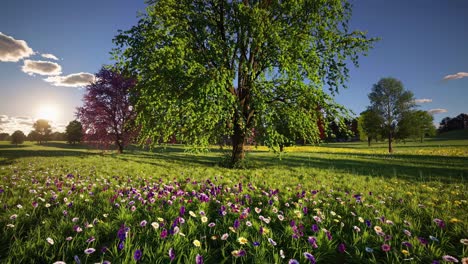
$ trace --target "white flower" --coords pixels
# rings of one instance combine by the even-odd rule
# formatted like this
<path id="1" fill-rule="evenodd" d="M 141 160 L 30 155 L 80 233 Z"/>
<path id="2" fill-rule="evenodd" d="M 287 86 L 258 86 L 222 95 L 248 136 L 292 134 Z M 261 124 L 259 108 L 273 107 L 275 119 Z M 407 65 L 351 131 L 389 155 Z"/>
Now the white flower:
<path id="1" fill-rule="evenodd" d="M 46 241 L 51 245 L 54 245 L 54 240 L 52 238 L 48 237 L 47 239 L 46 237 Z"/>

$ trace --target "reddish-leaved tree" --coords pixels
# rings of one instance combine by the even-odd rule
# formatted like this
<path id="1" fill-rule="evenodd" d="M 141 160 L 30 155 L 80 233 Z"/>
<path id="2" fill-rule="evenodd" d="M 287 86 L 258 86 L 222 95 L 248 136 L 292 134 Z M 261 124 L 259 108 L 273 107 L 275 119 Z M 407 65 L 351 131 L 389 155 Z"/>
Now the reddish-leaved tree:
<path id="1" fill-rule="evenodd" d="M 96 80 L 86 87 L 86 92 L 83 99 L 84 106 L 77 108 L 77 116 L 82 123 L 84 135 L 84 140 L 89 143 L 100 146 L 107 147 L 114 143 L 119 153 L 123 152 L 125 146 L 132 142 L 138 132 L 134 122 L 136 115 L 129 100 L 129 93 L 136 83 L 135 79 L 126 77 L 117 70 L 102 68 L 96 75 Z"/>

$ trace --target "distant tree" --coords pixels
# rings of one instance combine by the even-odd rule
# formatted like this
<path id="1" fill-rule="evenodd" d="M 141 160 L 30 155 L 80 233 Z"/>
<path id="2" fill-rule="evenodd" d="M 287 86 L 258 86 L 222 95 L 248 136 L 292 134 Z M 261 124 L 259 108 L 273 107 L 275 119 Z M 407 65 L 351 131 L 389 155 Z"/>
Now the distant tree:
<path id="1" fill-rule="evenodd" d="M 444 132 L 461 129 L 465 129 L 468 128 L 468 114 L 462 113 L 457 116 L 453 118 L 449 117 L 444 117 L 446 118 L 442 119 L 439 125 L 438 131 L 440 132 Z"/>
<path id="2" fill-rule="evenodd" d="M 32 141 L 30 142 L 34 141 L 39 142 L 40 136 L 38 132 L 34 130 L 31 130 L 29 134 L 27 136 L 27 140 Z"/>
<path id="3" fill-rule="evenodd" d="M 70 121 L 66 128 L 66 133 L 65 131 L 66 138 L 69 144 L 75 144 L 80 143 L 83 137 L 83 133 L 82 130 L 83 130 L 81 122 L 77 121 L 79 120 Z"/>
<path id="4" fill-rule="evenodd" d="M 177 138 L 190 144 L 207 146 L 218 135 L 230 135 L 232 145 L 231 166 L 245 158 L 244 148 L 253 128 L 258 132 L 263 131 L 266 144 L 273 148 L 290 141 L 290 137 L 275 129 L 288 127 L 287 132 L 313 143 L 321 138 L 317 124 L 321 114 L 315 110 L 318 104 L 325 112 L 334 112 L 334 117 L 338 118 L 343 115 L 342 108 L 322 89 L 327 85 L 333 93 L 342 86 L 348 77 L 348 61 L 357 64 L 359 55 L 366 52 L 375 41 L 366 37 L 366 32 L 349 30 L 348 22 L 351 16 L 351 4 L 347 1 L 234 1 L 168 0 L 164 1 L 149 1 L 147 12 L 132 29 L 118 35 L 115 39 L 118 49 L 116 55 L 126 68 L 138 76 L 138 94 L 135 105 L 138 110 L 138 121 L 142 126 L 142 141 L 150 137 L 155 144 L 160 137 L 166 140 L 175 134 Z M 278 116 L 287 117 L 287 124 L 277 124 Z"/>
<path id="5" fill-rule="evenodd" d="M 423 142 L 425 136 L 431 136 L 435 134 L 435 128 L 433 124 L 433 116 L 426 111 L 418 110 L 413 111 L 409 111 L 403 114 L 401 119 L 398 125 L 398 129 L 396 133 L 396 138 L 403 140 L 407 138 L 414 138 L 419 140 Z"/>
<path id="6" fill-rule="evenodd" d="M 51 126 L 49 123 L 49 121 L 42 119 L 38 119 L 33 125 L 34 130 L 36 131 L 38 136 L 38 140 L 39 144 L 41 144 L 50 140 L 51 130 Z"/>
<path id="7" fill-rule="evenodd" d="M 367 110 L 361 113 L 358 119 L 358 128 L 361 139 L 366 139 L 370 147 L 372 139 L 377 140 L 382 133 L 383 119 L 377 112 L 371 109 L 367 109 Z"/>
<path id="8" fill-rule="evenodd" d="M 14 132 L 11 137 L 11 144 L 15 144 L 16 146 L 23 143 L 26 137 L 24 133 L 22 131 L 18 130 Z"/>
<path id="9" fill-rule="evenodd" d="M 65 141 L 66 139 L 65 133 L 56 131 L 54 132 L 52 132 L 50 136 L 50 140 L 55 141 Z"/>
<path id="10" fill-rule="evenodd" d="M 83 100 L 84 106 L 77 109 L 77 115 L 83 127 L 84 135 L 84 140 L 93 144 L 104 146 L 115 144 L 119 153 L 123 152 L 126 145 L 132 142 L 137 134 L 138 130 L 134 125 L 136 114 L 129 100 L 129 93 L 136 83 L 135 79 L 124 76 L 118 69 L 107 69 L 103 67 L 96 75 L 96 81 L 87 86 Z"/>
<path id="11" fill-rule="evenodd" d="M 374 84 L 371 92 L 368 96 L 371 103 L 370 109 L 378 114 L 383 120 L 382 130 L 388 139 L 388 149 L 389 153 L 393 153 L 392 144 L 393 138 L 397 129 L 398 123 L 401 119 L 404 113 L 410 111 L 415 106 L 413 92 L 404 90 L 402 82 L 394 78 L 382 78 L 378 83 Z"/>
<path id="12" fill-rule="evenodd" d="M 2 132 L 4 133 L 0 133 L 0 141 L 5 141 L 9 140 L 10 136 L 8 133 Z"/>

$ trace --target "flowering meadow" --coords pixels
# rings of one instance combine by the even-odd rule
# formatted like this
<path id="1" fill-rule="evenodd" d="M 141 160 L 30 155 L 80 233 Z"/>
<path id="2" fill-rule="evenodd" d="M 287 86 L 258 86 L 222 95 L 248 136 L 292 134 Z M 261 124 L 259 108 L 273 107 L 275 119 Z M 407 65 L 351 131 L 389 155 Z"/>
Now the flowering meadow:
<path id="1" fill-rule="evenodd" d="M 333 147 L 293 148 L 281 157 L 262 151 L 249 153 L 252 163 L 252 169 L 234 170 L 217 167 L 209 162 L 220 157 L 217 153 L 197 155 L 181 152 L 152 153 L 137 151 L 121 155 L 105 154 L 79 149 L 27 146 L 19 150 L 0 145 L 0 263 L 434 263 L 467 262 L 468 252 L 467 175 L 468 153 L 466 147 L 460 147 L 461 154 L 439 155 L 440 149 L 433 149 L 435 154 L 425 154 L 425 158 L 409 151 L 399 156 L 380 155 L 378 149 L 369 154 L 369 148 L 339 148 Z M 410 173 L 404 175 L 401 165 L 404 159 L 416 161 L 405 165 Z M 386 176 L 378 170 L 382 166 L 391 170 Z M 308 164 L 320 158 L 329 162 Z M 376 162 L 369 168 L 364 164 Z"/>

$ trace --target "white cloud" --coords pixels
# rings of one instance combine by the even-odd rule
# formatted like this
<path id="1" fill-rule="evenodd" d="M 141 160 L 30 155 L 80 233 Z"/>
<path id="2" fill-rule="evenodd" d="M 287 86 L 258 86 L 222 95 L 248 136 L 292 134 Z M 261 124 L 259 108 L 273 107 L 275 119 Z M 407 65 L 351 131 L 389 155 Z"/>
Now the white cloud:
<path id="1" fill-rule="evenodd" d="M 416 99 L 415 98 L 414 103 L 418 104 L 421 103 L 428 103 L 432 102 L 432 99 L 427 99 L 423 98 L 425 99 Z"/>
<path id="2" fill-rule="evenodd" d="M 35 118 L 25 116 L 11 117 L 4 115 L 0 115 L 0 131 L 4 133 L 8 133 L 11 135 L 15 130 L 20 130 L 27 135 L 33 129 L 33 125 L 36 120 Z M 51 120 L 49 123 L 53 132 L 57 131 L 60 132 L 64 132 L 67 124 L 60 123 L 56 123 Z"/>
<path id="3" fill-rule="evenodd" d="M 28 45 L 24 40 L 17 40 L 10 36 L 4 34 L 0 32 L 0 61 L 9 62 L 16 62 L 35 53 Z"/>
<path id="4" fill-rule="evenodd" d="M 90 84 L 90 83 L 95 81 L 95 77 L 93 74 L 82 72 L 78 73 L 76 73 L 64 76 L 57 76 L 49 77 L 45 79 L 44 80 L 51 83 L 56 86 L 75 87 L 80 87 L 85 86 Z"/>
<path id="5" fill-rule="evenodd" d="M 42 54 L 40 55 L 44 58 L 55 60 L 59 60 L 56 56 L 52 54 L 49 54 L 45 53 L 47 54 Z"/>
<path id="6" fill-rule="evenodd" d="M 466 77 L 468 77 L 468 72 L 458 72 L 458 73 L 450 75 L 446 75 L 443 79 L 445 80 L 449 80 L 460 79 Z"/>
<path id="7" fill-rule="evenodd" d="M 435 114 L 446 113 L 447 111 L 447 109 L 437 108 L 435 109 L 431 109 L 427 111 L 430 114 Z"/>
<path id="8" fill-rule="evenodd" d="M 22 71 L 31 75 L 35 74 L 46 75 L 57 75 L 61 74 L 62 69 L 60 65 L 54 62 L 44 61 L 43 61 L 24 60 L 24 64 L 22 67 Z"/>

